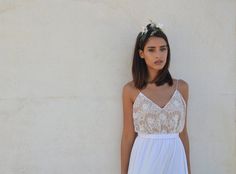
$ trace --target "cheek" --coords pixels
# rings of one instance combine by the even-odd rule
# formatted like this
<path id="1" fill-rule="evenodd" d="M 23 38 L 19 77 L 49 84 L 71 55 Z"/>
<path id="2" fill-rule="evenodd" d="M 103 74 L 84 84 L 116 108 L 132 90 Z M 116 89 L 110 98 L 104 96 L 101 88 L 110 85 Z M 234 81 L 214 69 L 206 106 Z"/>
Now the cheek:
<path id="1" fill-rule="evenodd" d="M 167 60 L 167 53 L 163 55 L 164 64 L 166 64 Z"/>
<path id="2" fill-rule="evenodd" d="M 167 58 L 168 53 L 166 51 L 163 55 L 163 56 L 166 60 Z"/>

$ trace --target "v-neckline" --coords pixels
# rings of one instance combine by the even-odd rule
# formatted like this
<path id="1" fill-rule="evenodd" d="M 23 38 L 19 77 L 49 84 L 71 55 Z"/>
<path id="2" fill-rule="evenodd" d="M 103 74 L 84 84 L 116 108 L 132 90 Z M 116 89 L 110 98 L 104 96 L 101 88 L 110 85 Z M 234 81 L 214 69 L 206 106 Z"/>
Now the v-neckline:
<path id="1" fill-rule="evenodd" d="M 175 90 L 172 95 L 171 97 L 166 104 L 162 107 L 161 107 L 156 103 L 148 97 L 145 95 L 140 91 L 139 94 L 140 94 L 150 101 L 150 102 L 160 109 L 163 110 L 167 107 L 174 96 L 175 94 L 178 90 L 179 89 L 175 89 Z"/>

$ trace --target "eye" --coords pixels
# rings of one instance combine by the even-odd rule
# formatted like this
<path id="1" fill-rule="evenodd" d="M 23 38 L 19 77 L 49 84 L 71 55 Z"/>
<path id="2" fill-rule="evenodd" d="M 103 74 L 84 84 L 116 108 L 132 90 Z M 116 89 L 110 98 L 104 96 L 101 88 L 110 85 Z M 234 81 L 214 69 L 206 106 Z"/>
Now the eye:
<path id="1" fill-rule="evenodd" d="M 147 51 L 153 52 L 154 50 L 155 49 L 150 49 Z"/>
<path id="2" fill-rule="evenodd" d="M 166 48 L 163 48 L 159 50 L 163 51 L 162 52 L 166 50 Z"/>

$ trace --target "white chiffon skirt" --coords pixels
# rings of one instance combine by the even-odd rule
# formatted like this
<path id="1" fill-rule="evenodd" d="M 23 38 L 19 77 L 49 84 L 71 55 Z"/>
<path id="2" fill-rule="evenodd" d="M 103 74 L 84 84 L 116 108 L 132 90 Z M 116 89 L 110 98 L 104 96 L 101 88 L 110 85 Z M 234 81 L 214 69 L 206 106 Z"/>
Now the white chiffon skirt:
<path id="1" fill-rule="evenodd" d="M 188 174 L 188 170 L 186 156 L 183 144 L 180 138 L 178 133 L 171 134 L 138 134 L 135 140 L 131 151 L 128 170 L 128 174 Z"/>

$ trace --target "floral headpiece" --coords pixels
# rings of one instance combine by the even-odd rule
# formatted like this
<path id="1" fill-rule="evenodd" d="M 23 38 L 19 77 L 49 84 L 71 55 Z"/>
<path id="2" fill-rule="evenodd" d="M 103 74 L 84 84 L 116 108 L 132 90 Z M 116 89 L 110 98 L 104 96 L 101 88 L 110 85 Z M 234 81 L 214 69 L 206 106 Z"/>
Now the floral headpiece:
<path id="1" fill-rule="evenodd" d="M 156 27 L 157 28 L 161 29 L 161 31 L 164 25 L 160 23 L 156 24 L 151 20 L 149 19 L 151 25 L 150 26 L 154 28 Z M 142 34 L 146 34 L 148 30 L 146 25 L 146 27 L 143 26 L 142 29 Z"/>

